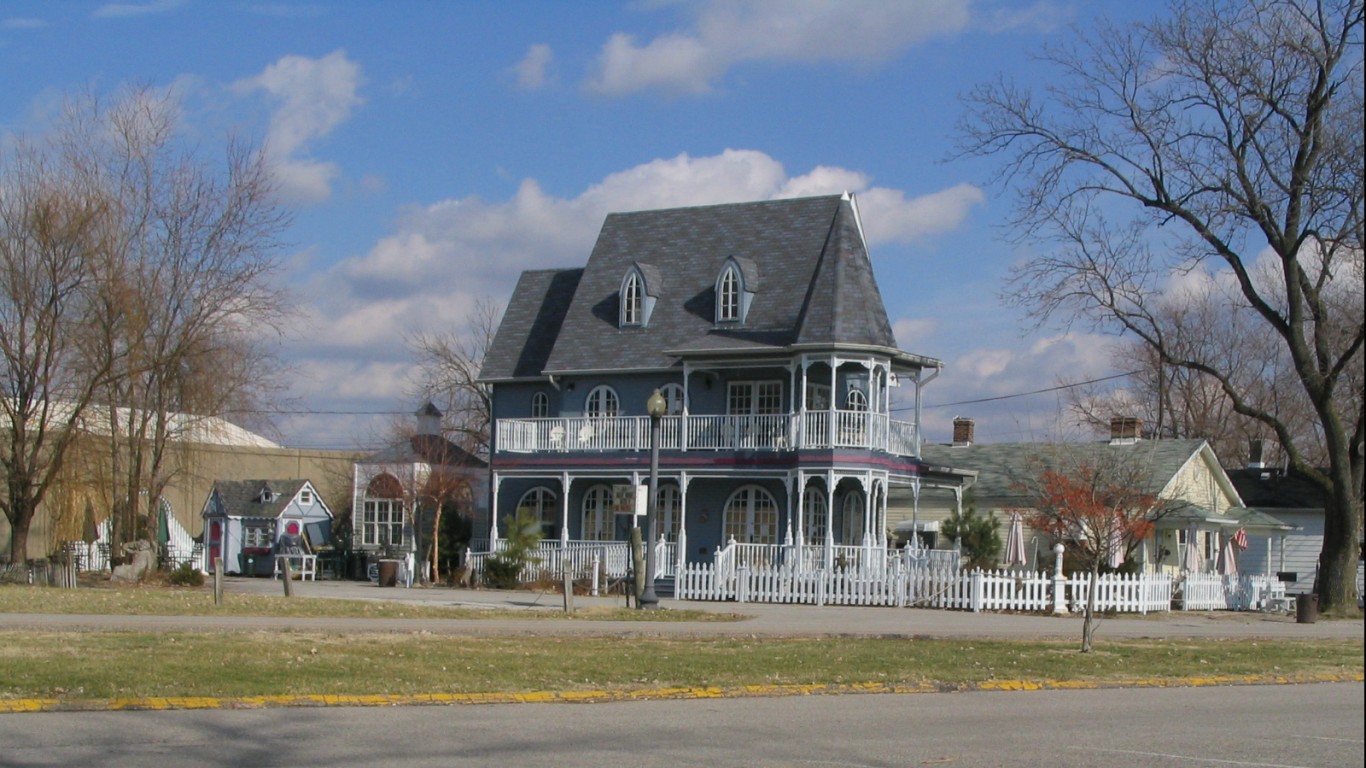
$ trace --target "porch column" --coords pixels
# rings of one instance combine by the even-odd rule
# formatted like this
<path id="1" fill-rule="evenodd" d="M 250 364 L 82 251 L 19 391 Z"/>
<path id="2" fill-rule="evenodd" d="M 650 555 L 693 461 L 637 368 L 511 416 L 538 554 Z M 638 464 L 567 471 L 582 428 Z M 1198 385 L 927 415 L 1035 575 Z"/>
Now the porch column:
<path id="1" fill-rule="evenodd" d="M 490 529 L 490 551 L 495 551 L 494 545 L 498 539 L 498 508 L 499 492 L 502 478 L 499 473 L 493 471 L 491 486 Z"/>
<path id="2" fill-rule="evenodd" d="M 838 370 L 839 359 L 833 355 L 830 359 L 831 377 L 830 375 L 829 419 L 827 441 L 832 450 L 836 444 L 836 437 L 838 433 L 836 422 L 838 409 L 839 393 L 837 388 Z"/>
<path id="3" fill-rule="evenodd" d="M 561 526 L 560 541 L 562 546 L 567 546 L 569 540 L 568 527 L 570 484 L 571 481 L 568 473 L 562 473 L 561 478 L 562 489 L 561 498 Z"/>
<path id="4" fill-rule="evenodd" d="M 835 504 L 835 473 L 829 470 L 826 474 L 827 500 L 827 516 L 824 547 L 824 566 L 827 571 L 833 571 L 834 558 L 833 545 L 833 536 L 835 528 L 833 522 L 833 515 Z"/>
<path id="5" fill-rule="evenodd" d="M 683 393 L 682 412 L 679 425 L 679 450 L 685 452 L 688 448 L 688 425 L 690 409 L 690 380 L 692 372 L 692 367 L 685 362 L 683 376 Z"/>
<path id="6" fill-rule="evenodd" d="M 690 480 L 687 472 L 680 472 L 678 477 L 679 493 L 679 527 L 677 565 L 681 568 L 687 561 L 687 555 L 685 548 L 687 539 L 686 534 L 686 526 L 688 505 L 687 500 L 687 491 Z"/>
<path id="7" fill-rule="evenodd" d="M 805 544 L 804 519 L 804 512 L 805 508 L 804 501 L 806 481 L 806 473 L 798 469 L 797 474 L 796 491 L 795 496 L 797 512 L 795 526 L 795 534 L 794 538 L 799 547 Z"/>

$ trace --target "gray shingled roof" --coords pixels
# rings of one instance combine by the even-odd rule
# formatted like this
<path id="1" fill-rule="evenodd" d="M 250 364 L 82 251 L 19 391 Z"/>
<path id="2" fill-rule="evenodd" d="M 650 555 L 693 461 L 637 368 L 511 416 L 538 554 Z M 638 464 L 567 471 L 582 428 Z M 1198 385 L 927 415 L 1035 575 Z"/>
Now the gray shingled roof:
<path id="1" fill-rule="evenodd" d="M 487 350 L 480 376 L 481 380 L 503 380 L 541 376 L 583 272 L 577 268 L 568 269 L 528 271 L 522 274 L 508 304 L 494 339 Z"/>
<path id="2" fill-rule="evenodd" d="M 278 518 L 288 504 L 306 484 L 306 480 L 274 480 L 255 479 L 239 481 L 227 481 L 219 480 L 214 483 L 214 490 L 218 495 L 226 512 L 231 516 L 261 518 Z M 261 493 L 264 488 L 269 488 L 275 495 L 273 502 L 261 502 Z"/>
<path id="3" fill-rule="evenodd" d="M 442 436 L 418 434 L 400 442 L 394 443 L 367 457 L 360 463 L 369 464 L 423 463 L 435 466 L 481 468 L 487 466 L 486 462 L 466 451 Z"/>
<path id="4" fill-rule="evenodd" d="M 609 214 L 565 312 L 548 304 L 564 297 L 548 288 L 546 273 L 527 273 L 519 283 L 481 374 L 484 380 L 587 371 L 656 369 L 672 367 L 689 354 L 740 352 L 785 352 L 790 345 L 863 345 L 896 350 L 896 343 L 874 277 L 851 199 L 836 196 Z M 715 324 L 715 281 L 728 258 L 734 258 L 747 274 L 746 288 L 755 294 L 744 324 L 732 327 Z M 645 328 L 620 328 L 618 295 L 623 277 L 633 265 L 639 265 L 657 302 Z M 541 357 L 548 336 L 535 333 L 531 316 L 558 316 L 563 320 L 549 356 Z"/>
<path id="5" fill-rule="evenodd" d="M 1126 462 L 1137 461 L 1148 470 L 1144 474 L 1147 484 L 1141 491 L 1152 494 L 1158 494 L 1200 449 L 1205 440 L 1146 440 L 1128 444 L 1112 444 L 1108 442 L 1074 443 L 1018 443 L 974 444 L 967 446 L 927 445 L 922 448 L 922 459 L 931 466 L 946 466 L 958 469 L 975 470 L 979 473 L 974 492 L 978 500 L 1019 498 L 1021 494 L 1015 485 L 1019 480 L 1037 473 L 1041 464 L 1048 467 L 1087 457 L 1122 457 Z"/>

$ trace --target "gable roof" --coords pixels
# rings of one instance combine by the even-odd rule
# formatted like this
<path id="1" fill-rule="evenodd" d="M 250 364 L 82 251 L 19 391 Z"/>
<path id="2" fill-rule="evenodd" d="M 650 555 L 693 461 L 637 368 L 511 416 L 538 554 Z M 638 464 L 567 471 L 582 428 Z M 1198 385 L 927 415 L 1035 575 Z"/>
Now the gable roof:
<path id="1" fill-rule="evenodd" d="M 483 460 L 469 453 L 441 435 L 417 434 L 407 439 L 388 446 L 362 460 L 362 464 L 402 464 L 421 463 L 436 466 L 482 468 L 488 466 Z"/>
<path id="2" fill-rule="evenodd" d="M 1229 476 L 1246 506 L 1261 509 L 1295 509 L 1316 510 L 1324 508 L 1323 490 L 1298 471 L 1287 472 L 1273 468 L 1247 468 L 1227 471 Z"/>
<path id="3" fill-rule="evenodd" d="M 211 492 L 218 496 L 225 512 L 231 516 L 261 518 L 278 518 L 288 505 L 306 485 L 312 487 L 308 480 L 275 480 L 253 479 L 240 481 L 215 481 Z M 262 501 L 262 490 L 270 490 L 273 495 L 273 501 Z"/>
<path id="4" fill-rule="evenodd" d="M 1069 443 L 1018 443 L 974 444 L 966 446 L 927 445 L 922 448 L 922 459 L 931 466 L 946 466 L 978 472 L 978 479 L 973 487 L 978 500 L 1019 498 L 1022 494 L 1014 486 L 1017 481 L 1038 471 L 1039 466 L 1053 466 L 1061 462 L 1090 458 L 1110 457 L 1142 462 L 1145 485 L 1140 490 L 1146 494 L 1161 495 L 1187 464 L 1208 448 L 1206 441 L 1197 439 L 1141 441 L 1125 444 L 1113 444 L 1109 442 Z"/>
<path id="5" fill-rule="evenodd" d="M 936 361 L 899 352 L 873 274 L 853 199 L 845 195 L 608 214 L 566 308 L 556 303 L 564 296 L 549 290 L 545 274 L 524 273 L 481 372 L 482 381 L 615 370 L 656 370 L 676 366 L 684 357 L 705 355 L 787 353 L 796 345 L 873 347 L 885 350 L 904 366 L 941 365 Z M 649 265 L 650 292 L 658 297 L 647 326 L 623 328 L 619 325 L 619 292 L 623 277 L 635 265 Z M 743 323 L 716 324 L 715 282 L 730 258 L 745 271 L 746 289 L 754 294 Z M 558 336 L 533 334 L 532 316 L 559 316 Z M 544 357 L 547 340 L 554 345 Z"/>

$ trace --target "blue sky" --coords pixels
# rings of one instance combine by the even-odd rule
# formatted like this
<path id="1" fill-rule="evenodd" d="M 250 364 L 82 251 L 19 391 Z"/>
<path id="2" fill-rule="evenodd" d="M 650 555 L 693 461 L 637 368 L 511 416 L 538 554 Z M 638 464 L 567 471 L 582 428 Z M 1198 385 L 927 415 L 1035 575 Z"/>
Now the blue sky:
<path id="1" fill-rule="evenodd" d="M 1106 347 L 1113 339 L 1054 328 L 1037 331 L 997 298 L 1011 262 L 1027 257 L 1001 231 L 1011 200 L 989 182 L 989 164 L 950 160 L 961 92 L 1000 73 L 1040 86 L 1035 53 L 1101 14 L 1130 14 L 1127 3 L 800 0 L 591 2 L 280 2 L 168 0 L 100 3 L 8 1 L 0 10 L 0 133 L 33 131 L 66 93 L 112 94 L 128 83 L 174 88 L 184 101 L 186 128 L 208 151 L 231 130 L 266 147 L 295 220 L 281 259 L 302 311 L 281 352 L 291 366 L 291 409 L 326 413 L 278 418 L 285 443 L 303 447 L 351 447 L 373 443 L 392 417 L 349 414 L 411 412 L 411 364 L 402 339 L 415 332 L 460 329 L 476 300 L 505 302 L 521 269 L 581 266 L 607 212 L 851 191 L 858 196 L 883 299 L 903 349 L 945 360 L 946 370 L 925 392 L 927 437 L 947 441 L 955 414 L 975 417 L 979 441 L 1065 438 L 1057 393 L 976 402 L 1114 373 Z"/>

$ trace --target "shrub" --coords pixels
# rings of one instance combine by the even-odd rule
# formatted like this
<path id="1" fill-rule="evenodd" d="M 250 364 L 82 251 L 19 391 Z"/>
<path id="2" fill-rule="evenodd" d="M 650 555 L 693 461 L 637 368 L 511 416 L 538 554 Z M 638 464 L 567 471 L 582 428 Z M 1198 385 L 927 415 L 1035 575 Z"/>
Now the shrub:
<path id="1" fill-rule="evenodd" d="M 502 589 L 516 589 L 520 584 L 520 574 L 526 566 L 540 561 L 535 553 L 541 538 L 540 521 L 533 515 L 523 510 L 514 518 L 503 518 L 507 534 L 505 548 L 488 556 L 484 562 L 484 579 L 489 586 Z"/>
<path id="2" fill-rule="evenodd" d="M 168 581 L 175 586 L 185 586 L 198 587 L 204 585 L 204 574 L 194 567 L 188 561 L 171 571 Z"/>

